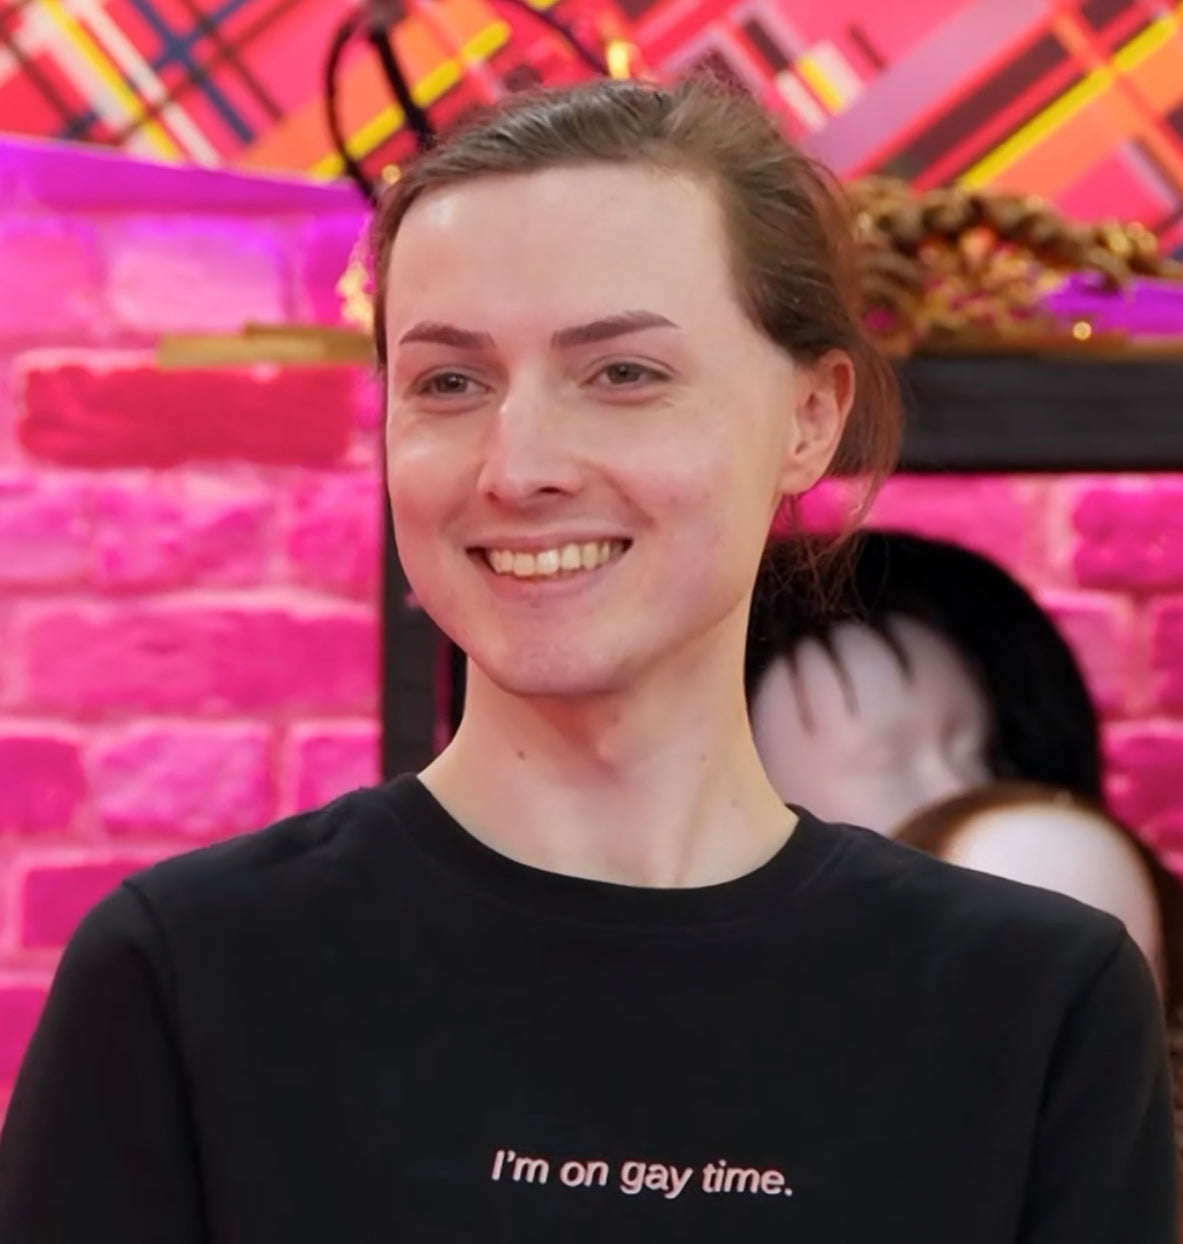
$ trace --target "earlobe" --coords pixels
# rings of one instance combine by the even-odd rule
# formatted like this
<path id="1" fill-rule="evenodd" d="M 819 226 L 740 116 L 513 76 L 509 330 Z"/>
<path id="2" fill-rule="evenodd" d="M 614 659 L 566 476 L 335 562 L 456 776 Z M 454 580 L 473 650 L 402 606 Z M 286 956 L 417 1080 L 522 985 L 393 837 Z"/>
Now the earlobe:
<path id="1" fill-rule="evenodd" d="M 834 350 L 823 356 L 806 373 L 790 428 L 787 433 L 781 483 L 783 496 L 799 495 L 815 485 L 825 474 L 837 452 L 854 401 L 855 379 L 853 362 L 845 352 Z"/>

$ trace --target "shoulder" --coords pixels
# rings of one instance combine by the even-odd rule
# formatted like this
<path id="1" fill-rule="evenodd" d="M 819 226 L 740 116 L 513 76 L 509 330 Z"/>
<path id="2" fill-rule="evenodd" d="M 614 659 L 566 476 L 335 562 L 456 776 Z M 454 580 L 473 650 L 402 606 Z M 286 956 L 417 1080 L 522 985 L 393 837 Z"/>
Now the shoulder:
<path id="1" fill-rule="evenodd" d="M 172 857 L 127 878 L 121 889 L 131 895 L 164 939 L 221 928 L 245 931 L 287 926 L 347 901 L 359 878 L 372 877 L 378 869 L 385 874 L 399 871 L 384 867 L 398 836 L 390 831 L 398 809 L 397 782 L 390 786 L 357 789 L 319 808 L 287 817 L 254 832 Z"/>
<path id="2" fill-rule="evenodd" d="M 1058 991 L 1084 988 L 1115 956 L 1122 956 L 1128 939 L 1121 921 L 1066 896 L 953 865 L 870 831 L 844 825 L 826 825 L 823 829 L 835 838 L 837 848 L 826 886 L 830 902 L 844 910 L 843 922 L 869 941 L 879 939 L 892 948 L 895 959 L 934 974 L 968 973 L 984 980 L 1023 979 Z"/>

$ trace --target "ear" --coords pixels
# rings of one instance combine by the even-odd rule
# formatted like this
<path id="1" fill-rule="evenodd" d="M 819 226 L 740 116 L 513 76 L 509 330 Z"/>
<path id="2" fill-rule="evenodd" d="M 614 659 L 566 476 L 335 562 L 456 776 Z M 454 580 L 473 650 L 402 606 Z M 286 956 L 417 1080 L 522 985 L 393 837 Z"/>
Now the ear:
<path id="1" fill-rule="evenodd" d="M 811 365 L 801 367 L 797 377 L 798 388 L 791 424 L 787 431 L 781 470 L 782 496 L 794 496 L 805 492 L 820 480 L 832 462 L 840 444 L 855 397 L 856 380 L 854 364 L 849 355 L 842 350 L 831 350 Z"/>

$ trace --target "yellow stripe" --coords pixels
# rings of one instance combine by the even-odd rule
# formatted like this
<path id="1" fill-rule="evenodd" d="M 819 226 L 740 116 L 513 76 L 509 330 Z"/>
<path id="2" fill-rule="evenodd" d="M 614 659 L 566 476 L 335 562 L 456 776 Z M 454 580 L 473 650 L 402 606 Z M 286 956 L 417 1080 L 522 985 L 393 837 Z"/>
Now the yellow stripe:
<path id="1" fill-rule="evenodd" d="M 108 87 L 125 110 L 127 122 L 132 123 L 143 116 L 144 109 L 136 95 L 128 87 L 117 71 L 113 71 L 106 58 L 79 23 L 63 10 L 58 0 L 42 0 L 43 10 L 65 38 L 70 42 L 94 72 Z M 174 159 L 181 157 L 181 151 L 158 124 L 147 120 L 142 127 L 144 134 L 161 155 Z"/>
<path id="2" fill-rule="evenodd" d="M 412 87 L 412 97 L 420 107 L 427 107 L 463 78 L 462 68 L 455 58 L 448 58 L 437 65 L 431 70 Z"/>
<path id="3" fill-rule="evenodd" d="M 1168 41 L 1178 30 L 1179 20 L 1176 16 L 1168 15 L 1155 21 L 1112 55 L 1112 61 L 1115 67 L 1124 72 L 1129 71 Z"/>
<path id="4" fill-rule="evenodd" d="M 511 36 L 508 24 L 503 21 L 495 21 L 467 41 L 460 50 L 461 58 L 470 62 L 486 59 L 506 44 Z"/>
<path id="5" fill-rule="evenodd" d="M 978 187 L 988 182 L 1108 88 L 1113 77 L 1108 71 L 1095 71 L 1087 76 L 969 169 L 959 180 L 960 184 L 970 188 Z"/>
<path id="6" fill-rule="evenodd" d="M 372 150 L 404 124 L 404 115 L 398 105 L 390 104 L 372 117 L 356 130 L 348 140 L 350 149 Z M 421 107 L 427 107 L 463 75 L 455 59 L 449 59 L 439 65 L 412 87 L 412 96 Z M 313 177 L 336 177 L 343 171 L 343 162 L 335 150 L 314 164 L 310 171 Z"/>
<path id="7" fill-rule="evenodd" d="M 958 182 L 969 188 L 977 188 L 987 183 L 1044 139 L 1106 90 L 1115 79 L 1114 69 L 1108 66 L 1089 74 L 963 174 Z M 1172 37 L 1178 29 L 1178 17 L 1169 16 L 1157 20 L 1116 52 L 1112 58 L 1112 66 L 1123 73 L 1133 70 Z"/>
<path id="8" fill-rule="evenodd" d="M 401 127 L 405 117 L 397 105 L 391 104 L 376 114 L 355 131 L 348 141 L 351 149 L 371 150 Z M 455 59 L 450 58 L 436 67 L 412 87 L 412 96 L 421 107 L 427 107 L 446 90 L 460 80 L 462 72 Z M 343 162 L 337 152 L 332 152 L 314 164 L 310 172 L 313 177 L 335 177 L 343 171 Z"/>
<path id="9" fill-rule="evenodd" d="M 800 76 L 804 78 L 824 105 L 833 113 L 841 110 L 844 102 L 842 96 L 824 74 L 816 63 L 807 53 L 797 61 L 795 68 Z"/>
<path id="10" fill-rule="evenodd" d="M 608 42 L 605 50 L 608 72 L 610 77 L 617 80 L 628 80 L 631 76 L 631 69 L 634 47 L 623 39 L 615 38 Z"/>
<path id="11" fill-rule="evenodd" d="M 427 107 L 463 78 L 463 71 L 456 58 L 449 58 L 438 65 L 412 86 L 412 96 L 421 107 Z M 402 126 L 404 119 L 401 109 L 392 103 L 366 122 L 349 138 L 350 149 L 372 150 Z M 510 34 L 507 22 L 496 21 L 467 41 L 460 53 L 465 60 L 477 60 L 487 57 L 504 45 Z M 336 152 L 331 152 L 314 164 L 309 171 L 313 177 L 329 178 L 339 176 L 343 171 L 343 162 Z"/>
<path id="12" fill-rule="evenodd" d="M 390 104 L 367 121 L 348 139 L 350 150 L 357 148 L 371 150 L 401 127 L 405 117 L 397 105 Z M 310 171 L 314 177 L 334 177 L 340 175 L 344 167 L 340 155 L 333 151 L 314 164 Z"/>

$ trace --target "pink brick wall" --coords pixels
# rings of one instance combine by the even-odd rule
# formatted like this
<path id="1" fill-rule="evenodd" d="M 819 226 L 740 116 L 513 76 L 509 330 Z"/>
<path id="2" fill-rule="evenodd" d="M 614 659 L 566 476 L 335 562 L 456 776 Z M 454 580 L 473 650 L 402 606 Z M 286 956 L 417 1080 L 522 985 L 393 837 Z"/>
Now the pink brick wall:
<path id="1" fill-rule="evenodd" d="M 44 164 L 30 167 L 14 198 L 0 205 L 0 1114 L 59 952 L 82 912 L 129 871 L 172 852 L 255 827 L 377 777 L 378 581 L 381 504 L 374 394 L 363 371 L 351 369 L 160 372 L 150 346 L 162 331 L 238 329 L 245 321 L 333 320 L 338 303 L 332 288 L 363 222 L 350 192 L 320 194 L 241 179 L 188 179 L 182 171 L 143 169 L 125 202 L 88 158 L 51 158 L 52 198 L 39 194 Z"/>
<path id="2" fill-rule="evenodd" d="M 261 192 L 244 183 L 166 182 L 153 172 L 126 204 L 108 182 L 54 176 L 54 195 L 39 203 L 36 183 L 0 212 L 0 1112 L 61 947 L 82 912 L 127 872 L 171 852 L 255 827 L 377 776 L 379 487 L 374 396 L 365 376 L 348 370 L 169 374 L 153 368 L 149 345 L 160 330 L 233 328 L 246 319 L 332 319 L 335 281 L 361 222 L 348 200 Z M 881 496 L 874 520 L 960 539 L 1008 564 L 1052 609 L 1079 653 L 1106 714 L 1114 800 L 1177 867 L 1183 858 L 1183 607 L 1183 477 L 896 479 Z"/>

